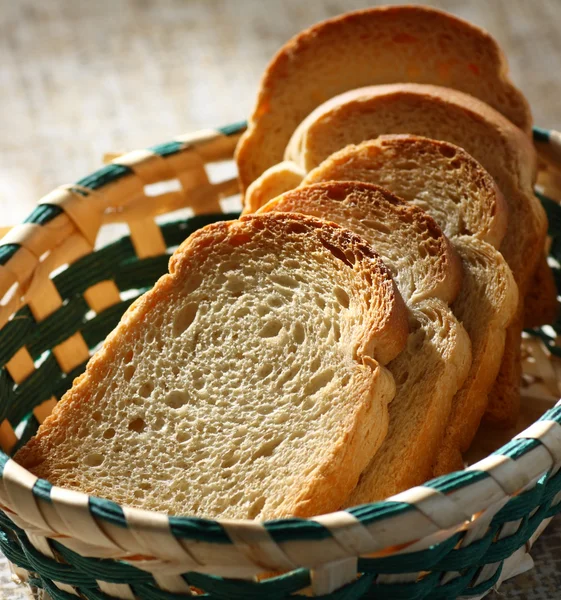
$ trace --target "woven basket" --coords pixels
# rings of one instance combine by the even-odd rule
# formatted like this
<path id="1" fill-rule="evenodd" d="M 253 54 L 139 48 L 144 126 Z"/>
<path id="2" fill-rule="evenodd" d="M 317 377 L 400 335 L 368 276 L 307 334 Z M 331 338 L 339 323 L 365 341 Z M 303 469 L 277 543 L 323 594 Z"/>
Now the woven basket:
<path id="1" fill-rule="evenodd" d="M 231 158 L 244 123 L 216 130 L 208 130 L 144 150 L 127 153 L 74 185 L 62 187 L 45 197 L 25 222 L 9 233 L 0 244 L 0 452 L 0 548 L 14 565 L 18 574 L 56 600 L 107 599 L 175 600 L 193 595 L 213 599 L 288 598 L 319 597 L 333 599 L 381 598 L 402 599 L 480 597 L 504 578 L 524 568 L 525 553 L 553 515 L 561 509 L 561 403 L 496 452 L 464 471 L 442 477 L 385 501 L 314 518 L 256 522 L 175 517 L 124 507 L 109 501 L 54 487 L 18 466 L 9 456 L 28 440 L 84 367 L 91 353 L 117 323 L 125 309 L 166 271 L 170 252 L 194 230 L 215 220 L 235 218 L 237 184 Z M 556 346 L 561 323 L 537 330 L 525 343 L 525 406 L 559 396 L 561 344 Z M 542 190 L 553 196 L 559 173 L 550 165 L 561 164 L 561 135 L 536 129 L 535 139 L 547 167 L 541 174 Z M 551 256 L 561 260 L 561 207 L 541 194 L 551 220 Z M 128 234 L 110 243 L 100 243 L 125 228 Z"/>

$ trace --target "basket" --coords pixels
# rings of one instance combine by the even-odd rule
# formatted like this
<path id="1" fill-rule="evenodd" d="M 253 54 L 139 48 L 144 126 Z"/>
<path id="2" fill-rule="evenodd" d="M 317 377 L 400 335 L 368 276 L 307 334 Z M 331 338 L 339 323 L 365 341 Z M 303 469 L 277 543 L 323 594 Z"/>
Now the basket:
<path id="1" fill-rule="evenodd" d="M 23 224 L 13 229 L 0 244 L 0 468 L 0 548 L 15 567 L 16 573 L 57 600 L 89 599 L 172 600 L 201 596 L 210 600 L 318 597 L 335 600 L 366 598 L 417 599 L 477 598 L 518 569 L 532 543 L 561 506 L 561 402 L 499 450 L 463 471 L 441 477 L 384 501 L 313 518 L 255 522 L 177 517 L 121 506 L 113 502 L 56 487 L 32 475 L 9 458 L 30 437 L 85 366 L 92 351 L 116 325 L 125 309 L 166 271 L 169 255 L 192 231 L 215 220 L 235 218 L 237 183 L 231 158 L 244 123 L 205 131 L 120 157 L 73 185 L 62 187 L 45 197 Z M 544 386 L 555 396 L 560 373 L 553 356 L 561 356 L 560 323 L 537 330 L 529 343 L 527 373 L 532 394 Z M 561 135 L 536 129 L 535 140 L 545 161 L 553 164 L 561 158 Z M 551 255 L 561 261 L 561 207 L 541 194 L 550 217 Z M 543 189 L 553 190 L 556 176 L 551 168 L 542 173 Z M 121 228 L 128 233 L 111 243 L 106 240 Z"/>

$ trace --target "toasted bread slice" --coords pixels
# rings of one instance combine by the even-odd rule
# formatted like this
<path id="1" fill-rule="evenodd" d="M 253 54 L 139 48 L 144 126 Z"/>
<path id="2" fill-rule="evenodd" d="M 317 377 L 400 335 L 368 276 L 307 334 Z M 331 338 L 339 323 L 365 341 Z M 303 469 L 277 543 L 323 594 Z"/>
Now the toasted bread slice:
<path id="1" fill-rule="evenodd" d="M 398 287 L 409 308 L 410 333 L 406 349 L 387 365 L 397 384 L 396 396 L 390 407 L 390 423 L 387 437 L 361 476 L 360 481 L 347 505 L 377 500 L 422 483 L 432 476 L 434 465 L 450 416 L 452 399 L 467 377 L 471 362 L 470 341 L 463 327 L 453 315 L 449 305 L 457 296 L 460 288 L 461 264 L 449 241 L 432 218 L 416 206 L 404 202 L 383 188 L 368 183 L 331 181 L 298 188 L 269 202 L 259 212 L 281 211 L 298 212 L 330 219 L 356 232 L 374 247 L 391 271 Z"/>
<path id="2" fill-rule="evenodd" d="M 295 162 L 298 168 L 309 171 L 319 165 L 324 159 L 345 146 L 374 138 L 382 134 L 410 133 L 452 143 L 463 148 L 477 160 L 493 177 L 508 203 L 509 217 L 507 231 L 500 248 L 512 271 L 520 291 L 520 299 L 516 317 L 507 330 L 503 360 L 497 381 L 491 392 L 486 418 L 496 423 L 505 425 L 515 422 L 519 411 L 520 357 L 520 344 L 523 325 L 523 300 L 538 261 L 543 259 L 543 251 L 547 222 L 543 208 L 533 193 L 536 165 L 535 151 L 527 136 L 500 114 L 482 102 L 457 91 L 425 85 L 401 84 L 386 86 L 376 86 L 348 92 L 325 103 L 304 120 L 293 135 L 286 152 L 286 159 Z"/>
<path id="3" fill-rule="evenodd" d="M 497 110 L 528 134 L 531 130 L 532 118 L 527 101 L 509 80 L 506 60 L 495 40 L 485 31 L 454 16 L 432 8 L 409 6 L 379 7 L 348 13 L 320 23 L 298 34 L 283 46 L 268 65 L 261 82 L 256 105 L 249 121 L 249 127 L 236 152 L 241 186 L 243 191 L 268 168 L 280 162 L 291 135 L 302 120 L 319 105 L 338 94 L 364 86 L 405 82 L 428 84 L 457 89 L 480 99 Z"/>
<path id="4" fill-rule="evenodd" d="M 302 186 L 330 180 L 357 180 L 382 185 L 406 201 L 415 204 L 432 216 L 449 238 L 462 259 L 464 276 L 460 294 L 452 305 L 454 314 L 464 326 L 471 340 L 473 361 L 466 382 L 454 397 L 451 415 L 436 461 L 435 474 L 440 475 L 462 464 L 461 454 L 469 448 L 487 406 L 487 398 L 497 376 L 504 351 L 505 331 L 514 317 L 518 301 L 518 289 L 510 269 L 498 249 L 505 234 L 507 223 L 507 209 L 505 200 L 491 177 L 467 152 L 452 144 L 409 135 L 381 136 L 357 146 L 350 146 L 334 154 L 309 173 Z"/>
<path id="5" fill-rule="evenodd" d="M 15 457 L 20 464 L 56 485 L 104 497 L 128 505 L 182 515 L 260 519 L 292 515 L 309 516 L 340 508 L 387 433 L 388 405 L 394 394 L 394 382 L 384 364 L 396 357 L 406 343 L 408 333 L 406 308 L 386 267 L 368 244 L 351 232 L 336 225 L 302 215 L 277 214 L 245 217 L 238 221 L 215 223 L 194 233 L 170 259 L 170 273 L 159 280 L 154 288 L 136 301 L 37 434 Z"/>

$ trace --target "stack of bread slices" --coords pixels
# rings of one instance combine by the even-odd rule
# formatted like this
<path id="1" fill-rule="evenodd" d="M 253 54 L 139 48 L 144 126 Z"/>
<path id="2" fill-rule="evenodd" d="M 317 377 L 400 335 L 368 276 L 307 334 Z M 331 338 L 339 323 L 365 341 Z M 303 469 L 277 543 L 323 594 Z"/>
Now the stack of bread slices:
<path id="1" fill-rule="evenodd" d="M 515 423 L 519 405 L 520 347 L 522 327 L 547 322 L 557 307 L 553 279 L 545 259 L 546 216 L 533 191 L 537 163 L 531 140 L 531 116 L 526 100 L 507 78 L 506 63 L 496 42 L 485 32 L 446 13 L 422 7 L 402 6 L 354 12 L 319 24 L 291 39 L 275 56 L 265 72 L 254 111 L 236 154 L 245 213 L 238 221 L 214 223 L 191 236 L 172 257 L 169 272 L 131 308 L 36 435 L 16 456 L 19 463 L 52 483 L 115 500 L 123 504 L 186 515 L 256 519 L 313 515 L 381 499 L 463 466 L 462 453 L 468 449 L 483 417 L 500 426 Z"/>

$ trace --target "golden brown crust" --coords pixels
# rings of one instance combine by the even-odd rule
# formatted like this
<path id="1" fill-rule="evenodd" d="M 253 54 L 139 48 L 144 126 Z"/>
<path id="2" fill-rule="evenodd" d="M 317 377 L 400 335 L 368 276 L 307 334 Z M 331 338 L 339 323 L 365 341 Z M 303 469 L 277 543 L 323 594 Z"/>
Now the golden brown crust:
<path id="1" fill-rule="evenodd" d="M 462 234 L 471 235 L 498 248 L 506 233 L 508 222 L 508 206 L 504 197 L 487 171 L 470 155 L 461 148 L 453 144 L 420 136 L 405 134 L 382 135 L 373 140 L 368 140 L 356 145 L 350 145 L 325 159 L 319 166 L 307 174 L 301 185 L 308 185 L 325 180 L 355 180 L 376 183 L 378 171 L 383 170 L 390 171 L 395 164 L 396 174 L 401 172 L 401 164 L 410 162 L 409 170 L 416 164 L 430 166 L 435 164 L 454 173 L 454 178 L 470 183 L 474 195 L 477 195 L 477 201 L 466 202 L 458 201 L 458 209 L 461 215 L 463 226 Z M 428 192 L 431 188 L 430 179 L 425 185 Z"/>
<path id="2" fill-rule="evenodd" d="M 318 24 L 302 32 L 285 44 L 273 58 L 263 76 L 257 101 L 246 132 L 239 145 L 237 155 L 242 191 L 269 167 L 281 161 L 284 148 L 298 123 L 315 108 L 330 98 L 348 90 L 364 86 L 407 81 L 437 85 L 460 90 L 479 98 L 503 114 L 528 134 L 531 130 L 532 120 L 529 107 L 524 97 L 512 84 L 508 77 L 508 65 L 495 40 L 484 30 L 444 12 L 421 6 L 376 7 L 349 13 Z M 378 60 L 371 61 L 372 52 L 364 50 L 372 44 Z"/>
<path id="3" fill-rule="evenodd" d="M 201 273 L 205 258 L 215 252 L 228 257 L 228 248 L 245 244 L 267 244 L 272 238 L 301 236 L 306 248 L 327 249 L 338 259 L 350 264 L 358 285 L 363 288 L 366 305 L 363 331 L 356 343 L 355 359 L 361 365 L 351 392 L 345 399 L 345 408 L 341 413 L 342 433 L 312 472 L 303 474 L 298 481 L 298 488 L 289 492 L 277 511 L 262 513 L 259 518 L 270 518 L 289 515 L 308 516 L 339 508 L 375 449 L 382 442 L 387 426 L 387 405 L 393 396 L 394 386 L 392 378 L 380 363 L 390 360 L 400 352 L 406 340 L 408 331 L 405 306 L 386 268 L 376 254 L 361 238 L 337 225 L 302 215 L 270 214 L 244 217 L 238 221 L 216 223 L 199 230 L 183 243 L 170 260 L 170 273 L 162 277 L 151 291 L 139 298 L 124 315 L 120 323 L 89 363 L 85 372 L 59 403 L 51 415 L 41 426 L 37 434 L 15 457 L 18 463 L 55 484 L 120 501 L 110 496 L 113 490 L 83 483 L 77 475 L 81 465 L 60 465 L 61 448 L 68 442 L 70 427 L 81 419 L 88 404 L 96 399 L 92 397 L 97 385 L 120 360 L 130 346 L 132 340 L 143 334 L 146 328 L 153 327 L 153 311 L 171 301 L 193 274 Z"/>

